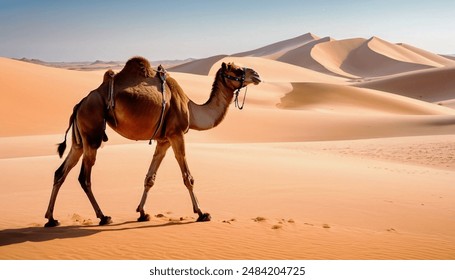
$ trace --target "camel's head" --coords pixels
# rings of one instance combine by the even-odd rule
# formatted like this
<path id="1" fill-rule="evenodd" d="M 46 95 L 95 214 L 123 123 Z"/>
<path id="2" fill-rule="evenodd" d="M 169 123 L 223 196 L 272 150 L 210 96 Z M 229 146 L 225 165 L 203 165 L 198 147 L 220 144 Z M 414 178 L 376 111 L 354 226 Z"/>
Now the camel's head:
<path id="1" fill-rule="evenodd" d="M 220 69 L 222 77 L 226 78 L 226 82 L 231 84 L 233 89 L 239 89 L 252 83 L 256 85 L 260 83 L 261 81 L 258 73 L 251 68 L 241 67 L 238 66 L 233 63 L 226 63 L 222 62 L 222 68 Z"/>

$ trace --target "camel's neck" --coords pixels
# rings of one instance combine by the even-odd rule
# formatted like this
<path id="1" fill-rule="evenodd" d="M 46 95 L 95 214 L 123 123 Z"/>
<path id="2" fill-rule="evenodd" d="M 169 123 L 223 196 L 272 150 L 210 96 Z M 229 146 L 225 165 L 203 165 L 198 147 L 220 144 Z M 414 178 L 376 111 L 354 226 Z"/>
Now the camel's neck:
<path id="1" fill-rule="evenodd" d="M 190 128 L 197 130 L 205 130 L 210 129 L 218 125 L 224 118 L 227 112 L 229 106 L 233 99 L 234 94 L 232 89 L 227 88 L 220 77 L 219 73 L 217 73 L 212 89 L 209 100 L 205 103 L 203 105 L 199 105 L 190 100 L 189 102 L 190 120 Z"/>

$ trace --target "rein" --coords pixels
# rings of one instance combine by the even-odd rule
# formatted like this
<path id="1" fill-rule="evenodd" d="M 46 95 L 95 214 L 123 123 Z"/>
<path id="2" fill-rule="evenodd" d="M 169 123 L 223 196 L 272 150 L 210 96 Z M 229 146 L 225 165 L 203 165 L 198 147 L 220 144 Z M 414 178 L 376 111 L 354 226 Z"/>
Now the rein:
<path id="1" fill-rule="evenodd" d="M 235 97 L 234 101 L 235 107 L 239 109 L 240 110 L 242 110 L 244 106 L 246 98 L 247 90 L 247 88 L 245 88 L 244 98 L 243 99 L 242 104 L 240 107 L 239 101 L 239 97 L 240 89 L 242 88 L 237 89 L 234 93 L 235 93 Z"/>
<path id="2" fill-rule="evenodd" d="M 110 71 L 109 74 L 110 79 L 109 79 L 108 98 L 107 110 L 110 111 L 111 111 L 113 119 L 115 126 L 117 126 L 117 120 L 115 115 L 114 106 L 115 108 L 114 93 L 114 77 L 115 75 L 113 71 Z M 105 122 L 105 126 L 106 128 L 106 124 Z"/>
<path id="3" fill-rule="evenodd" d="M 158 122 L 155 130 L 152 136 L 149 141 L 149 145 L 151 145 L 152 144 L 152 140 L 156 135 L 159 130 L 162 126 L 164 119 L 165 110 L 166 106 L 166 95 L 165 88 L 166 82 L 167 72 L 162 65 L 159 65 L 157 69 L 158 74 L 161 81 L 162 104 L 162 107 L 159 121 Z"/>
<path id="4" fill-rule="evenodd" d="M 237 77 L 225 74 L 226 73 L 222 73 L 222 76 L 225 78 L 236 81 L 240 82 L 240 85 L 234 92 L 235 97 L 234 100 L 235 107 L 242 111 L 243 108 L 245 103 L 247 91 L 247 87 L 245 90 L 244 99 L 243 97 L 242 105 L 240 105 L 239 99 L 239 95 L 240 91 L 244 86 L 245 77 L 246 73 L 246 69 L 244 66 L 243 71 L 243 73 L 241 77 Z"/>

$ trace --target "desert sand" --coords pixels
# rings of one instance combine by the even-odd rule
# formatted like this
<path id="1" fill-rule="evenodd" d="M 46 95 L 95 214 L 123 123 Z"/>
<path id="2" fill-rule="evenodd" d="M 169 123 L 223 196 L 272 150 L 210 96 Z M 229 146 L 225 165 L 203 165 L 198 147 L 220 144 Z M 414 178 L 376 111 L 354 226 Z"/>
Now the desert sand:
<path id="1" fill-rule="evenodd" d="M 108 129 L 109 141 L 99 150 L 92 176 L 93 190 L 103 211 L 113 218 L 114 224 L 99 227 L 93 209 L 77 181 L 80 163 L 71 172 L 61 190 L 56 205 L 55 216 L 62 224 L 57 228 L 43 228 L 55 170 L 62 162 L 56 152 L 56 144 L 62 141 L 73 106 L 90 91 L 101 83 L 103 71 L 76 71 L 39 65 L 0 57 L 0 210 L 0 259 L 265 259 L 455 259 L 455 60 L 404 44 L 393 44 L 376 37 L 339 40 L 307 34 L 299 37 L 231 56 L 222 55 L 187 63 L 170 69 L 171 74 L 194 102 L 203 103 L 208 97 L 215 73 L 223 60 L 254 68 L 264 81 L 256 86 L 249 86 L 244 109 L 240 111 L 232 106 L 226 118 L 218 127 L 204 132 L 190 131 L 186 136 L 188 162 L 196 183 L 195 187 L 202 209 L 212 214 L 212 222 L 196 223 L 188 193 L 183 184 L 178 166 L 170 149 L 159 171 L 155 186 L 150 192 L 145 210 L 153 216 L 150 222 L 136 223 L 138 215 L 135 211 L 142 194 L 144 178 L 153 155 L 154 145 L 125 139 Z"/>

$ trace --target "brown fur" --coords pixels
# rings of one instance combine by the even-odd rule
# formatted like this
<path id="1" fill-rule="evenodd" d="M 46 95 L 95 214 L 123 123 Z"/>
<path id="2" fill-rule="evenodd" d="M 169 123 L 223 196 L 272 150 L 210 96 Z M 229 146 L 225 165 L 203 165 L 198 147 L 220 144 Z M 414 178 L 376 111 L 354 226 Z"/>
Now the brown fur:
<path id="1" fill-rule="evenodd" d="M 130 77 L 141 77 L 143 78 L 152 77 L 155 75 L 155 71 L 152 68 L 150 62 L 146 59 L 142 57 L 138 56 L 132 58 L 127 61 L 124 67 L 118 74 L 120 75 L 124 75 Z"/>

